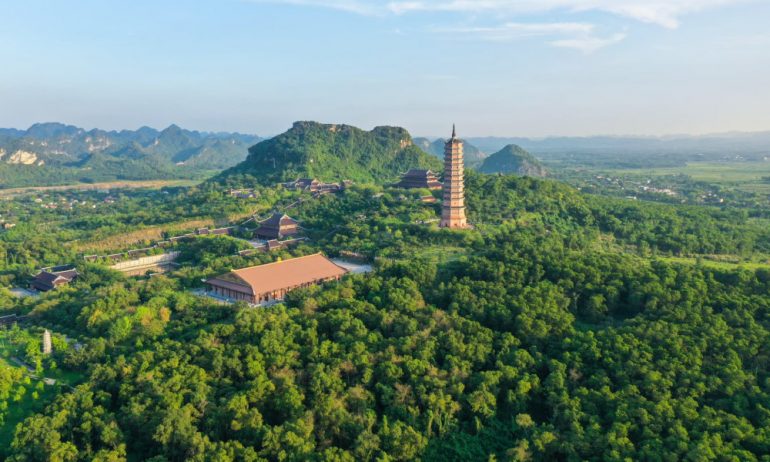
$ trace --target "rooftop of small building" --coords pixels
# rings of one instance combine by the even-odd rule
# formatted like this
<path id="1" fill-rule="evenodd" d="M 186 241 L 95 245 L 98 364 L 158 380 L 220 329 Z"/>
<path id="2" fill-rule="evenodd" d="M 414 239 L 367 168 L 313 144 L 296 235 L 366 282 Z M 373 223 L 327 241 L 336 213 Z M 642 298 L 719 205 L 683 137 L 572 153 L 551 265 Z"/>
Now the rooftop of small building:
<path id="1" fill-rule="evenodd" d="M 285 225 L 298 224 L 298 222 L 284 213 L 276 211 L 268 218 L 258 223 L 262 226 L 279 227 L 277 226 Z"/>
<path id="2" fill-rule="evenodd" d="M 410 176 L 427 176 L 434 175 L 436 174 L 432 171 L 428 169 L 409 169 L 403 176 L 407 177 Z"/>

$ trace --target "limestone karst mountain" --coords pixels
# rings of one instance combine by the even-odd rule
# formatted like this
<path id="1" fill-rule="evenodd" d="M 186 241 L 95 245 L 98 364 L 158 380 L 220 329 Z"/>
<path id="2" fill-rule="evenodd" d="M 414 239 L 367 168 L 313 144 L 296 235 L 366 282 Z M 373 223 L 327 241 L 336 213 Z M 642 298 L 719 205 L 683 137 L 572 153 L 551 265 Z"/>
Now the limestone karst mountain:
<path id="1" fill-rule="evenodd" d="M 302 177 L 313 177 L 328 181 L 347 179 L 363 182 L 385 183 L 395 181 L 400 174 L 411 168 L 429 168 L 440 172 L 441 160 L 427 154 L 415 145 L 410 134 L 404 128 L 383 126 L 367 131 L 352 126 L 303 121 L 297 122 L 285 133 L 259 143 L 250 148 L 248 158 L 240 164 L 224 172 L 216 178 L 223 181 L 238 175 L 247 174 L 266 182 L 286 181 Z"/>
<path id="2" fill-rule="evenodd" d="M 511 144 L 506 146 L 499 151 L 486 158 L 478 169 L 483 173 L 492 173 L 515 174 L 522 176 L 542 177 L 546 176 L 547 171 L 537 159 L 524 149 L 516 145 Z"/>

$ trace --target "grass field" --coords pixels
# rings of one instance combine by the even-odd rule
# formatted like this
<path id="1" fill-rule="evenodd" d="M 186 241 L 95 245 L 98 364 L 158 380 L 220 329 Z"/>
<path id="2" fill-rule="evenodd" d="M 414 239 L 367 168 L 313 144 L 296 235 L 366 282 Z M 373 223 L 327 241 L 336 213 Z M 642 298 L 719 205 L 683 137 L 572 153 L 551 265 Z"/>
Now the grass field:
<path id="1" fill-rule="evenodd" d="M 113 189 L 127 189 L 138 188 L 157 189 L 170 186 L 192 186 L 200 183 L 200 180 L 149 180 L 147 181 L 120 181 L 96 183 L 80 183 L 69 185 L 32 187 L 4 189 L 0 189 L 0 197 L 5 197 L 14 196 L 31 192 L 59 191 L 70 190 L 90 190 Z"/>
<path id="2" fill-rule="evenodd" d="M 441 263 L 445 263 L 458 260 L 460 258 L 468 254 L 468 250 L 464 248 L 458 247 L 433 246 L 431 247 L 427 247 L 416 253 L 416 255 L 421 258 L 425 258 Z"/>
<path id="3" fill-rule="evenodd" d="M 764 261 L 753 261 L 747 262 L 743 261 L 735 262 L 715 260 L 704 258 L 699 259 L 692 257 L 660 257 L 657 259 L 671 263 L 691 264 L 692 265 L 701 264 L 705 267 L 709 267 L 717 269 L 728 270 L 745 269 L 750 270 L 754 270 L 762 268 L 770 269 L 770 260 Z"/>
<path id="4" fill-rule="evenodd" d="M 652 177 L 683 174 L 692 178 L 693 180 L 734 187 L 744 191 L 770 194 L 770 182 L 762 179 L 770 176 L 770 161 L 764 162 L 692 162 L 683 167 L 644 169 L 632 169 L 612 170 L 617 174 Z"/>
<path id="5" fill-rule="evenodd" d="M 26 391 L 20 401 L 9 401 L 5 421 L 0 423 L 0 460 L 2 460 L 13 438 L 16 425 L 31 415 L 42 411 L 60 393 L 69 391 L 70 387 L 82 382 L 84 378 L 84 373 L 58 368 L 51 370 L 45 370 L 42 375 L 48 378 L 53 378 L 58 382 L 54 385 L 45 385 L 40 378 L 32 377 L 30 373 L 25 373 L 25 379 L 30 381 L 24 384 Z M 18 354 L 16 347 L 5 338 L 1 338 L 0 343 L 0 367 L 21 367 L 10 358 Z M 33 392 L 37 392 L 37 398 L 33 397 Z"/>

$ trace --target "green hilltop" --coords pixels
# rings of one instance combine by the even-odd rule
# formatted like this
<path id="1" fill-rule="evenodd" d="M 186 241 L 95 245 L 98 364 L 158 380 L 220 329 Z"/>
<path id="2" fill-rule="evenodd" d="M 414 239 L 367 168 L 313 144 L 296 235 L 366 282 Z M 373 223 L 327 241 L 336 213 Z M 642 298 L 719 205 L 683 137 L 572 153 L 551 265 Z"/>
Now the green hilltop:
<path id="1" fill-rule="evenodd" d="M 347 125 L 326 124 L 296 121 L 287 132 L 252 146 L 246 160 L 216 177 L 218 181 L 233 181 L 242 174 L 256 178 L 262 183 L 271 183 L 291 180 L 301 177 L 310 177 L 328 181 L 348 179 L 360 182 L 386 183 L 397 180 L 400 174 L 411 168 L 441 169 L 441 162 L 415 145 L 410 134 L 404 128 L 384 126 L 368 131 Z"/>
<path id="2" fill-rule="evenodd" d="M 547 172 L 540 162 L 526 150 L 517 145 L 509 144 L 497 152 L 486 158 L 482 163 L 478 170 L 483 173 L 494 174 L 492 173 L 515 174 L 523 176 L 542 177 L 546 176 Z"/>

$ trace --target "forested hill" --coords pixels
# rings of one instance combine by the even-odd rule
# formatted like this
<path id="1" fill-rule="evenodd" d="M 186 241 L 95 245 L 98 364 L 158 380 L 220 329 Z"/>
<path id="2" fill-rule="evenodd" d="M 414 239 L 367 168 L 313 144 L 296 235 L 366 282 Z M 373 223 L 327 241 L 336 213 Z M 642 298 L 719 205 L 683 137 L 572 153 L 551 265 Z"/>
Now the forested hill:
<path id="1" fill-rule="evenodd" d="M 0 236 L 0 314 L 28 314 L 23 326 L 0 331 L 0 347 L 37 369 L 36 377 L 59 377 L 64 385 L 48 385 L 0 359 L 0 443 L 0 457 L 10 461 L 221 461 L 436 461 L 445 462 L 534 461 L 768 461 L 770 441 L 770 264 L 755 268 L 678 262 L 674 256 L 770 252 L 770 228 L 738 211 L 630 201 L 584 194 L 555 181 L 467 172 L 468 217 L 477 227 L 459 232 L 424 223 L 439 216 L 439 205 L 421 202 L 419 192 L 356 184 L 342 192 L 300 202 L 292 211 L 311 239 L 296 247 L 251 256 L 238 253 L 252 245 L 235 237 L 204 235 L 180 243 L 180 267 L 162 276 L 130 278 L 97 265 L 80 262 L 81 276 L 72 284 L 36 298 L 14 299 L 5 288 L 10 275 L 25 281 L 33 267 L 76 259 L 72 246 L 141 226 L 274 209 L 304 194 L 271 187 L 257 187 L 258 197 L 244 201 L 215 183 L 154 193 L 127 193 L 108 208 L 43 209 L 31 198 L 18 202 L 28 220 Z M 375 257 L 373 273 L 347 276 L 339 282 L 292 291 L 285 303 L 256 309 L 240 304 L 229 306 L 196 294 L 202 279 L 237 268 L 323 251 L 330 255 L 345 250 Z M 53 333 L 54 352 L 46 356 L 40 352 L 43 328 Z"/>
<path id="2" fill-rule="evenodd" d="M 41 123 L 33 125 L 28 130 L 0 129 L 0 187 L 16 187 L 99 181 L 163 179 L 198 176 L 208 171 L 231 167 L 246 158 L 248 146 L 260 140 L 258 136 L 235 133 L 215 133 L 192 131 L 172 125 L 160 131 L 146 126 L 135 130 L 108 131 L 97 129 L 89 130 L 59 123 Z"/>
<path id="3" fill-rule="evenodd" d="M 538 160 L 528 152 L 517 145 L 511 144 L 485 159 L 478 170 L 483 173 L 494 173 L 515 174 L 523 176 L 532 176 L 541 177 L 546 176 L 546 170 Z"/>
<path id="4" fill-rule="evenodd" d="M 290 130 L 271 139 L 263 141 L 250 148 L 248 157 L 244 162 L 220 174 L 215 180 L 226 182 L 236 182 L 244 175 L 254 177 L 263 183 L 291 180 L 300 177 L 312 177 L 327 181 L 346 179 L 362 182 L 387 183 L 397 180 L 400 174 L 411 168 L 422 168 L 441 169 L 441 162 L 414 145 L 411 135 L 403 128 L 382 126 L 369 131 L 346 125 L 324 124 L 313 122 L 295 122 Z"/>

